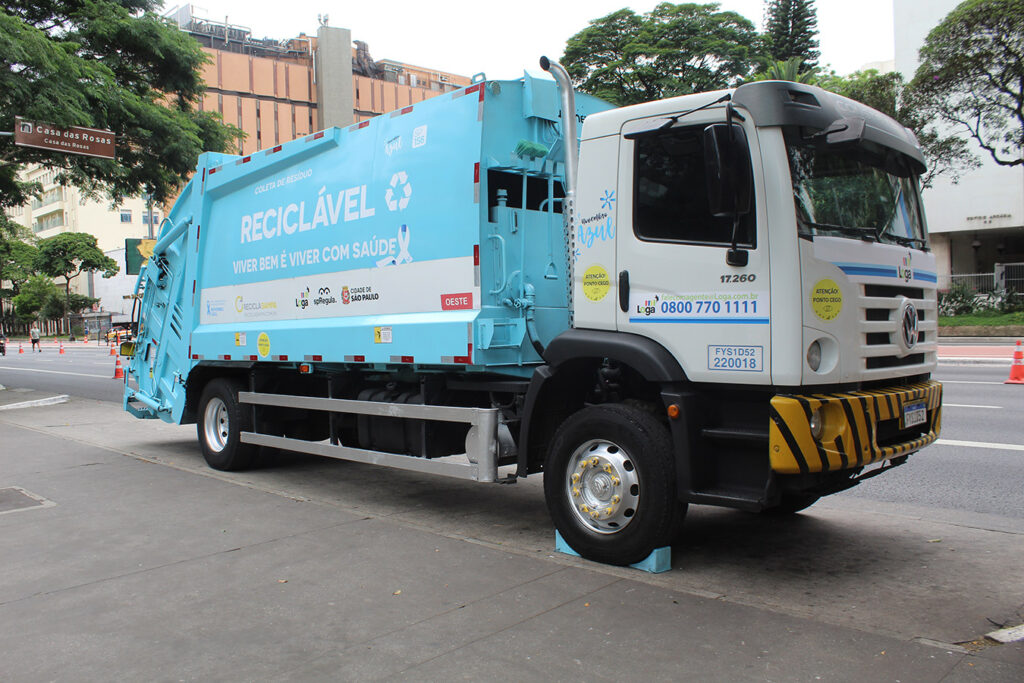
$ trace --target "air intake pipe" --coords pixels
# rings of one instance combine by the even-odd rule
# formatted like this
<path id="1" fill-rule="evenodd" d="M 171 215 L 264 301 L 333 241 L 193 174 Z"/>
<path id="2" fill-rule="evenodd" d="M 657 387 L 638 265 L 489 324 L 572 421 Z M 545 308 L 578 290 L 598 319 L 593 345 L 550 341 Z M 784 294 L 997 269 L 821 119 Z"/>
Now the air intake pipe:
<path id="1" fill-rule="evenodd" d="M 565 178 L 566 202 L 574 205 L 578 166 L 578 139 L 576 111 L 574 93 L 570 77 L 562 65 L 545 57 L 540 57 L 540 65 L 542 69 L 552 74 L 560 90 L 561 98 Z"/>

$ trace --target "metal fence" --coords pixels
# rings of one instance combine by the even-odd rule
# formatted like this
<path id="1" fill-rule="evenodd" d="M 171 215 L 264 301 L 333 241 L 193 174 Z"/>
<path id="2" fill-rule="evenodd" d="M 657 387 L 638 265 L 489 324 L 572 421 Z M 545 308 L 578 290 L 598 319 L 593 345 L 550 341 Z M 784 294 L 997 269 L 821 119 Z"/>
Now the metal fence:
<path id="1" fill-rule="evenodd" d="M 971 292 L 978 293 L 986 293 L 996 290 L 996 278 L 994 273 L 978 273 L 976 274 L 956 274 L 949 276 L 949 282 L 945 288 L 940 286 L 940 289 L 948 289 L 954 287 L 962 287 Z"/>
<path id="2" fill-rule="evenodd" d="M 1001 289 L 1010 289 L 1017 292 L 1024 292 L 1024 263 L 1010 263 L 1008 264 L 996 264 L 995 271 L 996 286 Z"/>
<path id="3" fill-rule="evenodd" d="M 1009 289 L 1018 292 L 1024 292 L 1024 263 L 1008 263 L 1006 264 L 995 264 L 994 271 L 990 273 L 956 274 L 940 278 L 938 285 L 939 290 L 946 291 L 953 287 L 963 287 L 969 291 L 980 294 Z"/>

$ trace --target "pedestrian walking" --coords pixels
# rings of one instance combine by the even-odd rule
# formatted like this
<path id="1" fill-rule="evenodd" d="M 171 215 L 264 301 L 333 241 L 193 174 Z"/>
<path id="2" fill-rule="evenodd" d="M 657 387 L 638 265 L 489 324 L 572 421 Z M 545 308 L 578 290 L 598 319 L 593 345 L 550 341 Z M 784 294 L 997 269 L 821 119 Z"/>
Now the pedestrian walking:
<path id="1" fill-rule="evenodd" d="M 41 352 L 40 337 L 40 332 L 37 325 L 34 322 L 30 330 L 30 337 L 31 341 L 32 349 Z"/>

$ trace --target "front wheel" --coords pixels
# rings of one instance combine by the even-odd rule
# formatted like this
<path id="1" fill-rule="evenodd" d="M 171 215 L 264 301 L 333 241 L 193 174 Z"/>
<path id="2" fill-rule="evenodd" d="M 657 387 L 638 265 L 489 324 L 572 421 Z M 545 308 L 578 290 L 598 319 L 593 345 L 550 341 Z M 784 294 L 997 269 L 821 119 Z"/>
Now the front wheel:
<path id="1" fill-rule="evenodd" d="M 568 544 L 583 557 L 607 564 L 626 565 L 641 561 L 655 549 L 670 543 L 686 508 L 676 497 L 675 468 L 671 438 L 666 427 L 650 414 L 631 406 L 620 404 L 608 404 L 585 408 L 573 414 L 562 424 L 551 444 L 545 463 L 544 489 L 547 506 L 557 529 Z"/>
<path id="2" fill-rule="evenodd" d="M 238 394 L 242 387 L 241 383 L 227 378 L 219 378 L 211 381 L 204 387 L 200 400 L 197 424 L 197 433 L 204 457 L 211 468 L 228 471 L 245 469 L 250 466 L 258 448 L 251 444 L 243 444 L 240 440 L 240 432 L 251 431 L 251 411 L 238 403 Z"/>

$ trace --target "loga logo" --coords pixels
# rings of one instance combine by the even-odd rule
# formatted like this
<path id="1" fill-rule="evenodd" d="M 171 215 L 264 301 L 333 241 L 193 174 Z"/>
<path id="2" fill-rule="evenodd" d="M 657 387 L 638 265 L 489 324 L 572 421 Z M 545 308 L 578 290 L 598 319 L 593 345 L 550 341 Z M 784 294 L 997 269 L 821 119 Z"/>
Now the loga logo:
<path id="1" fill-rule="evenodd" d="M 905 282 L 909 282 L 913 277 L 913 271 L 911 263 L 912 254 L 908 252 L 907 256 L 903 257 L 901 265 L 897 267 L 898 277 L 902 278 Z"/>
<path id="2" fill-rule="evenodd" d="M 309 290 L 308 286 L 305 290 L 299 293 L 299 297 L 295 301 L 295 306 L 301 309 L 306 309 L 309 305 Z"/>
<path id="3" fill-rule="evenodd" d="M 654 300 L 648 299 L 637 305 L 636 310 L 637 314 L 649 316 L 654 314 L 657 310 L 657 303 L 658 299 L 656 296 Z"/>

